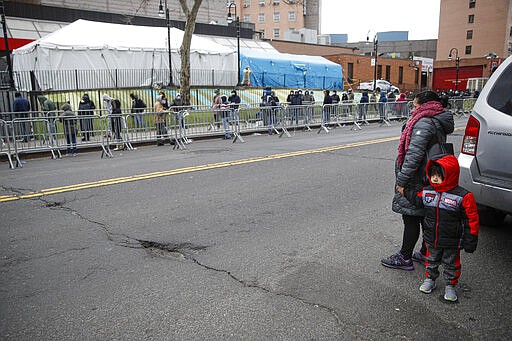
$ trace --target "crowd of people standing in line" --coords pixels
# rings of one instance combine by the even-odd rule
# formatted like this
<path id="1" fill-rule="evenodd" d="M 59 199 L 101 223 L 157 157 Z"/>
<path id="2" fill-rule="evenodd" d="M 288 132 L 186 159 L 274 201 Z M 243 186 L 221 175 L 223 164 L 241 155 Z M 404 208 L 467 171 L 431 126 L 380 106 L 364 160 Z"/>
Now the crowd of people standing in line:
<path id="1" fill-rule="evenodd" d="M 407 104 L 411 99 L 409 92 L 402 93 L 381 91 L 378 87 L 375 91 L 363 90 L 359 99 L 356 103 L 353 89 L 349 88 L 347 91 L 343 91 L 340 96 L 336 90 L 324 90 L 322 102 L 324 106 L 322 113 L 322 122 L 327 125 L 331 123 L 332 116 L 340 113 L 344 116 L 352 115 L 357 110 L 357 119 L 364 122 L 369 111 L 379 114 L 381 122 L 385 121 L 387 109 L 407 118 L 409 109 Z M 81 133 L 82 141 L 89 142 L 95 133 L 93 116 L 96 112 L 97 107 L 86 92 L 80 100 L 77 110 L 78 117 L 70 116 L 69 111 L 71 105 L 68 101 L 62 105 L 60 110 L 67 111 L 65 119 L 59 119 L 63 123 L 76 119 L 76 129 L 65 129 L 65 135 L 71 146 L 76 145 L 71 135 L 68 140 L 67 135 Z M 236 89 L 232 90 L 230 95 L 222 95 L 219 89 L 215 89 L 211 107 L 214 111 L 213 116 L 214 123 L 219 129 L 221 123 L 224 130 L 224 139 L 231 139 L 230 121 L 233 117 L 238 124 L 238 111 L 241 101 Z M 178 107 L 183 107 L 183 101 L 179 93 L 169 102 L 164 91 L 159 91 L 153 109 L 157 140 L 157 145 L 162 145 L 166 142 L 173 143 L 172 138 L 168 137 L 166 123 L 168 113 L 179 111 Z M 291 90 L 286 99 L 292 124 L 299 125 L 299 118 L 304 119 L 304 123 L 308 124 L 312 116 L 312 110 L 303 107 L 319 103 L 313 90 L 298 90 Z M 105 93 L 102 98 L 106 112 L 110 117 L 108 124 L 109 136 L 117 142 L 116 149 L 123 149 L 122 132 L 126 126 L 126 122 L 121 115 L 121 102 Z M 272 128 L 276 123 L 276 111 L 270 109 L 280 105 L 280 101 L 274 90 L 267 88 L 261 98 L 259 114 L 270 135 L 276 130 Z M 147 129 L 148 122 L 143 119 L 143 115 L 148 105 L 136 94 L 130 93 L 131 111 L 136 129 Z M 46 114 L 50 123 L 50 132 L 56 133 L 56 118 L 58 107 L 48 98 L 40 94 L 37 98 L 41 109 Z M 29 101 L 17 91 L 13 105 L 14 112 L 17 118 L 28 118 L 31 109 Z M 30 121 L 16 123 L 16 133 L 24 142 L 28 142 L 31 137 Z M 186 128 L 182 116 L 179 123 L 181 128 Z M 446 94 L 439 92 L 438 97 L 447 98 Z M 71 148 L 70 154 L 76 154 L 72 146 Z"/>

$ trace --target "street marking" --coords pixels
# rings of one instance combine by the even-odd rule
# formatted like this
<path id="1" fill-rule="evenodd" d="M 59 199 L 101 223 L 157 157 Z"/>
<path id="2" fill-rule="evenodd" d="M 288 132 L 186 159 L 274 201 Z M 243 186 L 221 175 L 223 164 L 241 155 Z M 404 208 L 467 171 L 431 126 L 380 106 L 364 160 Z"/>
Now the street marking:
<path id="1" fill-rule="evenodd" d="M 10 195 L 6 195 L 0 196 L 0 203 L 14 201 L 22 199 L 30 199 L 50 195 L 76 191 L 86 189 L 96 188 L 119 184 L 132 182 L 156 178 L 180 174 L 207 170 L 259 162 L 308 155 L 333 151 L 344 149 L 394 141 L 400 138 L 399 136 L 359 142 L 351 143 L 343 145 L 326 147 L 315 149 L 276 154 L 260 157 L 221 162 L 210 164 L 180 168 L 176 169 L 149 173 L 102 180 L 71 185 L 40 190 L 35 192 L 29 192 L 24 194 Z"/>

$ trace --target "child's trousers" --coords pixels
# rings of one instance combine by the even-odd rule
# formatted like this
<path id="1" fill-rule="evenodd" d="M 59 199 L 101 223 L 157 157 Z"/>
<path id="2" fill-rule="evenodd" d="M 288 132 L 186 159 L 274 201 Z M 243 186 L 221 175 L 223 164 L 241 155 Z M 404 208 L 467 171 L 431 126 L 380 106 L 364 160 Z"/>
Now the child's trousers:
<path id="1" fill-rule="evenodd" d="M 461 273 L 460 252 L 460 248 L 438 248 L 427 244 L 427 259 L 425 264 L 426 268 L 426 277 L 436 280 L 439 275 L 439 265 L 443 265 L 443 275 L 446 285 L 456 285 Z"/>

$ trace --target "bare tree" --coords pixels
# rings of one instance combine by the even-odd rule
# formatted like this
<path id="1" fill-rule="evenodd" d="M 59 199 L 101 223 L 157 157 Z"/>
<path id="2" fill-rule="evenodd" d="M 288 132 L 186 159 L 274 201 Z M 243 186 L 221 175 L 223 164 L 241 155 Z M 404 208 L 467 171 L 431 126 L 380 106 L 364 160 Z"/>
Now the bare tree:
<path id="1" fill-rule="evenodd" d="M 181 69 L 180 76 L 181 92 L 184 105 L 190 105 L 190 50 L 192 37 L 195 27 L 196 19 L 199 8 L 201 6 L 202 0 L 194 0 L 192 8 L 190 10 L 186 0 L 179 0 L 182 10 L 185 15 L 186 20 L 184 33 L 181 48 L 180 46 Z"/>

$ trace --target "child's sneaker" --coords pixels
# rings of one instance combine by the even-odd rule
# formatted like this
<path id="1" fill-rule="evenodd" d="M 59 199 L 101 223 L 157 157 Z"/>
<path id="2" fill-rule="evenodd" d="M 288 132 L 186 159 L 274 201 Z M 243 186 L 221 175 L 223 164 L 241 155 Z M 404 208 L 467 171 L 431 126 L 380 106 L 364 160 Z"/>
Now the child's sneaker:
<path id="1" fill-rule="evenodd" d="M 419 263 L 423 265 L 425 264 L 426 258 L 420 251 L 414 251 L 412 255 L 412 260 Z"/>
<path id="2" fill-rule="evenodd" d="M 426 278 L 423 283 L 420 287 L 419 290 L 424 293 L 428 294 L 432 292 L 433 288 L 434 290 L 436 286 L 436 282 L 432 279 L 428 278 Z"/>
<path id="3" fill-rule="evenodd" d="M 386 267 L 404 270 L 411 271 L 409 270 L 414 270 L 414 266 L 412 260 L 410 259 L 406 260 L 399 251 L 398 253 L 392 255 L 388 257 L 381 260 L 381 264 Z"/>
<path id="4" fill-rule="evenodd" d="M 453 285 L 446 285 L 445 289 L 445 293 L 444 298 L 445 300 L 453 302 L 457 301 L 457 296 L 455 288 Z"/>

